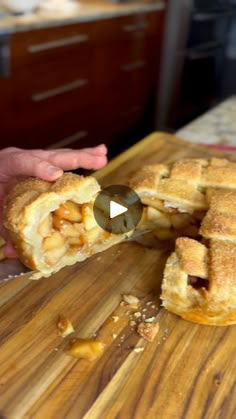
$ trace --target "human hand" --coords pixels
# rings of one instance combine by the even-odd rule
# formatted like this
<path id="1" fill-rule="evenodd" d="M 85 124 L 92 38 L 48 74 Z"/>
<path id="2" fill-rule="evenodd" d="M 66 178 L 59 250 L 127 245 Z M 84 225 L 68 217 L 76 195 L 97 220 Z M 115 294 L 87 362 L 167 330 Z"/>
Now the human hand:
<path id="1" fill-rule="evenodd" d="M 10 186 L 18 180 L 22 176 L 30 176 L 52 182 L 56 180 L 62 175 L 64 170 L 74 170 L 79 168 L 88 169 L 99 169 L 105 166 L 107 162 L 107 149 L 105 145 L 78 150 L 68 149 L 42 150 L 38 149 L 32 150 L 28 150 L 12 147 L 0 150 L 0 210 L 2 215 L 5 198 Z M 17 257 L 17 253 L 8 237 L 8 235 L 2 224 L 2 217 L 0 217 L 0 235 L 5 238 L 6 243 L 3 250 L 4 256 L 12 258 Z"/>

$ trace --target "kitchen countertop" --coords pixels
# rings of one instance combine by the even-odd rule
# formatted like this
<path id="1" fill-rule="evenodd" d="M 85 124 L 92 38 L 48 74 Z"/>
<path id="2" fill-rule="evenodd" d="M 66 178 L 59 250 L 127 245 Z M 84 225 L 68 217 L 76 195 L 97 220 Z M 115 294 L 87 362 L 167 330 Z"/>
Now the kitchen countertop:
<path id="1" fill-rule="evenodd" d="M 236 96 L 233 96 L 223 102 L 177 131 L 176 135 L 189 141 L 200 144 L 215 145 L 221 146 L 227 148 L 227 146 L 232 147 L 236 147 Z"/>
<path id="2" fill-rule="evenodd" d="M 94 0 L 90 2 L 79 2 L 78 8 L 72 11 L 60 12 L 39 11 L 23 15 L 9 16 L 2 17 L 0 20 L 0 34 L 12 33 L 44 28 L 51 27 L 55 27 L 73 23 L 91 21 L 128 15 L 134 13 L 150 12 L 153 11 L 165 9 L 165 1 L 158 0 L 148 3 L 138 2 L 114 4 L 115 3 L 103 2 Z"/>

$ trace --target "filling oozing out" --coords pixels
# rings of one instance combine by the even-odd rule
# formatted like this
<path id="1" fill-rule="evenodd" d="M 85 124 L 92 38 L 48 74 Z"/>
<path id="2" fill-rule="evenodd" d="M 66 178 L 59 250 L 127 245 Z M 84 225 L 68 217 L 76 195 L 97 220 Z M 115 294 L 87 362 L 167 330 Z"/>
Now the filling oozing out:
<path id="1" fill-rule="evenodd" d="M 92 244 L 96 243 L 105 238 L 106 233 L 98 226 L 94 218 L 93 213 L 92 203 L 88 203 L 80 205 L 71 201 L 67 201 L 60 205 L 61 206 L 46 217 L 39 225 L 38 231 L 43 238 L 42 246 L 46 263 L 51 266 L 55 265 L 65 254 L 72 254 L 79 251 L 86 244 L 89 248 Z"/>
<path id="2" fill-rule="evenodd" d="M 192 213 L 174 208 L 169 205 L 165 207 L 165 203 L 160 201 L 159 208 L 155 208 L 150 206 L 145 205 L 146 217 L 146 227 L 150 226 L 153 231 L 155 236 L 160 240 L 167 240 L 174 239 L 180 236 L 186 236 L 194 238 L 198 237 L 199 233 L 198 232 L 200 227 L 201 221 L 206 213 L 202 211 L 196 211 Z"/>

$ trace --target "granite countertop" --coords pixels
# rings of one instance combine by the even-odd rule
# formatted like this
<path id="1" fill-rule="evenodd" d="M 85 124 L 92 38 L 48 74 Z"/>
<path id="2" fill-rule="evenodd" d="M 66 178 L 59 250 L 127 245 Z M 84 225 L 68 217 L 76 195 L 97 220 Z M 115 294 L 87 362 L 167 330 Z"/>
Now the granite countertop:
<path id="1" fill-rule="evenodd" d="M 232 96 L 214 108 L 204 114 L 179 130 L 175 133 L 180 137 L 189 141 L 200 144 L 205 144 L 218 147 L 226 150 L 236 148 L 236 96 Z"/>
<path id="2" fill-rule="evenodd" d="M 122 3 L 116 4 L 108 2 L 95 0 L 91 1 L 82 0 L 78 2 L 78 7 L 70 11 L 47 11 L 39 10 L 36 12 L 23 15 L 4 15 L 4 12 L 0 20 L 0 34 L 12 33 L 43 28 L 60 26 L 66 24 L 89 21 L 93 21 L 106 18 L 110 18 L 128 15 L 134 13 L 148 12 L 165 9 L 165 1 L 157 0 L 149 3 L 147 2 L 141 2 Z"/>

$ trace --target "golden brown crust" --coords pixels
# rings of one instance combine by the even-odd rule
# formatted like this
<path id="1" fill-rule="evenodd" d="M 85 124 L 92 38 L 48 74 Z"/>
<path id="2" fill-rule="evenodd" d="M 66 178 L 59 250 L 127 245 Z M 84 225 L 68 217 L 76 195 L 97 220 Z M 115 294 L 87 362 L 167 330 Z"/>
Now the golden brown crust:
<path id="1" fill-rule="evenodd" d="M 187 159 L 185 160 L 181 160 L 177 162 L 174 163 L 171 170 L 171 178 L 176 179 L 182 180 L 186 183 L 186 180 L 190 183 L 196 184 L 198 186 L 201 178 L 202 172 L 202 168 L 207 164 L 206 160 L 202 159 Z"/>
<path id="2" fill-rule="evenodd" d="M 92 205 L 100 187 L 95 178 L 78 176 L 71 173 L 67 173 L 54 183 L 33 179 L 25 179 L 13 188 L 8 197 L 4 212 L 4 225 L 9 230 L 11 237 L 17 248 L 21 261 L 28 267 L 37 271 L 31 276 L 35 279 L 46 277 L 59 270 L 64 266 L 73 264 L 77 261 L 81 261 L 93 254 L 101 251 L 121 241 L 125 235 L 114 235 L 106 233 L 97 226 L 93 219 Z"/>
<path id="3" fill-rule="evenodd" d="M 155 193 L 157 186 L 160 180 L 161 179 L 168 176 L 169 172 L 168 166 L 160 164 L 158 165 L 151 165 L 145 166 L 134 175 L 130 182 L 130 187 L 134 189 L 138 192 L 141 193 L 143 190 L 146 194 L 150 191 Z"/>
<path id="4" fill-rule="evenodd" d="M 185 254 L 178 251 L 174 252 L 167 260 L 162 287 L 162 299 L 164 307 L 187 320 L 203 324 L 214 325 L 227 325 L 236 323 L 236 300 L 235 296 L 236 280 L 235 268 L 236 260 L 236 247 L 231 243 L 219 241 L 211 241 L 209 249 L 205 248 L 204 252 L 202 252 L 202 259 L 196 264 L 195 253 L 189 252 L 188 270 L 191 274 L 186 271 L 186 267 L 184 262 Z M 206 276 L 208 270 L 207 280 L 200 282 L 200 287 L 195 287 L 189 283 L 189 275 L 194 276 L 199 281 Z M 206 262 L 205 273 L 198 270 L 200 265 L 203 267 Z M 185 239 L 187 246 L 187 240 L 190 247 L 192 239 Z M 200 245 L 196 241 L 196 246 Z M 208 264 L 205 260 L 209 260 Z"/>
<path id="5" fill-rule="evenodd" d="M 153 230 L 156 237 L 168 239 L 177 237 L 183 234 L 189 236 L 177 238 L 175 251 L 169 258 L 166 265 L 162 287 L 162 295 L 163 305 L 169 310 L 188 320 L 204 324 L 219 325 L 236 324 L 236 216 L 235 212 L 236 200 L 236 164 L 224 159 L 211 158 L 213 159 L 185 159 L 166 166 L 165 176 L 160 176 L 161 166 L 156 165 L 140 172 L 138 182 L 134 183 L 143 203 L 147 206 L 145 211 L 146 219 L 142 220 L 144 225 Z M 202 222 L 198 233 L 206 240 L 207 246 L 195 240 L 190 239 L 192 229 L 198 228 L 202 218 Z M 159 222 L 168 214 L 170 225 Z M 150 212 L 150 208 L 157 209 L 158 213 Z M 149 211 L 151 215 L 148 220 Z"/>
<path id="6" fill-rule="evenodd" d="M 186 274 L 203 278 L 208 278 L 208 267 L 207 254 L 207 250 L 206 246 L 195 240 L 184 237 L 180 237 L 182 238 L 177 238 L 176 243 L 176 253 L 180 261 L 180 267 Z"/>
<path id="7" fill-rule="evenodd" d="M 235 213 L 236 193 L 236 164 L 223 159 L 187 159 L 168 165 L 153 165 L 145 167 L 136 174 L 130 184 L 139 194 L 145 207 L 142 219 L 137 229 L 152 230 L 155 237 L 159 239 L 177 238 L 175 251 L 169 257 L 166 265 L 162 287 L 162 303 L 167 309 L 190 321 L 212 325 L 226 325 L 236 323 L 236 217 Z M 99 189 L 96 180 L 90 177 L 86 178 L 67 173 L 54 184 L 33 179 L 26 180 L 15 187 L 8 197 L 5 213 L 5 226 L 9 229 L 19 251 L 21 259 L 26 265 L 38 271 L 34 277 L 48 276 L 62 267 L 84 259 L 92 254 L 101 251 L 122 240 L 125 235 L 115 236 L 105 233 L 95 225 L 91 209 L 93 201 Z M 79 205 L 81 213 L 75 214 L 74 223 L 68 225 L 68 217 L 64 217 L 58 240 L 62 247 L 51 253 L 51 247 L 59 233 L 51 230 L 51 224 L 45 217 L 52 217 L 55 226 L 60 226 L 60 213 L 69 209 L 62 206 L 72 206 L 72 213 L 74 204 Z M 43 242 L 37 229 L 40 224 L 40 231 L 49 231 L 44 245 L 48 250 L 47 258 L 41 250 Z M 78 240 L 82 242 L 76 254 L 72 252 L 71 243 L 78 246 Z M 188 237 L 199 237 L 199 233 L 205 241 L 204 244 Z M 55 257 L 59 262 L 49 266 L 47 260 L 53 261 Z M 78 238 L 75 234 L 75 230 L 84 234 Z M 72 215 L 69 210 L 69 220 Z"/>

